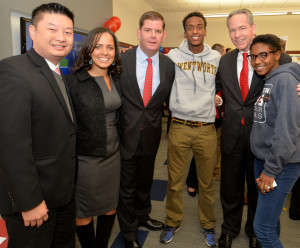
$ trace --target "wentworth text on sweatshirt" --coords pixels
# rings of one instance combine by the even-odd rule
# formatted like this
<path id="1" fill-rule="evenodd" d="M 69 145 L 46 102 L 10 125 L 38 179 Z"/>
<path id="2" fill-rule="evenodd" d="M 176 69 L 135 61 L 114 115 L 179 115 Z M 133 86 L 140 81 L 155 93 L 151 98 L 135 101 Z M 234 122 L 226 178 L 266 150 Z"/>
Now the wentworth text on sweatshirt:
<path id="1" fill-rule="evenodd" d="M 216 51 L 212 50 L 207 44 L 204 44 L 204 48 L 202 52 L 198 54 L 194 54 L 189 50 L 187 41 L 184 39 L 179 48 L 173 49 L 166 55 L 175 63 L 175 78 L 170 97 L 170 108 L 173 117 L 189 120 L 205 122 L 214 122 L 216 113 L 214 100 L 215 94 L 215 78 L 218 68 L 220 58 L 220 54 Z"/>

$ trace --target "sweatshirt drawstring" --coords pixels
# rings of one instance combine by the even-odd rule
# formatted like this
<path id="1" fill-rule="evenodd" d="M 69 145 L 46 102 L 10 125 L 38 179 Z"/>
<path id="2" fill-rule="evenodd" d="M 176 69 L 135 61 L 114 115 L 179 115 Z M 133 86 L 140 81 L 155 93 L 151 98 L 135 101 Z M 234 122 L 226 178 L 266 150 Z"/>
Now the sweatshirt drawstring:
<path id="1" fill-rule="evenodd" d="M 202 69 L 204 80 L 205 86 L 206 84 L 206 79 L 204 69 L 204 64 L 202 59 L 202 55 L 201 58 Z"/>
<path id="2" fill-rule="evenodd" d="M 183 51 L 179 48 L 178 49 L 178 50 L 185 54 L 190 55 L 192 55 L 193 61 L 193 65 L 192 74 L 194 82 L 194 93 L 196 93 L 196 80 L 194 75 L 195 65 L 194 54 L 190 54 Z M 206 84 L 206 79 L 204 69 L 204 65 L 203 61 L 202 56 L 200 56 L 201 60 L 201 68 L 203 75 L 204 81 L 205 86 Z"/>
<path id="3" fill-rule="evenodd" d="M 192 74 L 194 82 L 194 93 L 196 93 L 196 80 L 194 75 L 195 65 L 194 61 L 195 63 L 194 58 L 194 54 L 192 54 L 193 60 L 193 65 Z"/>

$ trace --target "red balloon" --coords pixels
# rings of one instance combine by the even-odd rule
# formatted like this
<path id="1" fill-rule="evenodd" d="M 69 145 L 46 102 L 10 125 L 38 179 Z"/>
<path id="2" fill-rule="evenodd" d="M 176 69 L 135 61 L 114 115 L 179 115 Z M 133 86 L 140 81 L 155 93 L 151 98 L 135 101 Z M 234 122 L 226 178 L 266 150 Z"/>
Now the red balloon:
<path id="1" fill-rule="evenodd" d="M 163 53 L 163 54 L 167 54 L 170 50 L 170 48 L 166 47 L 165 46 Z"/>
<path id="2" fill-rule="evenodd" d="M 105 21 L 104 27 L 108 28 L 109 29 L 114 33 L 118 30 L 116 29 L 118 29 L 116 24 L 110 20 L 109 19 L 106 23 Z"/>
<path id="3" fill-rule="evenodd" d="M 114 16 L 109 19 L 117 25 L 117 31 L 121 26 L 121 21 L 119 17 Z"/>

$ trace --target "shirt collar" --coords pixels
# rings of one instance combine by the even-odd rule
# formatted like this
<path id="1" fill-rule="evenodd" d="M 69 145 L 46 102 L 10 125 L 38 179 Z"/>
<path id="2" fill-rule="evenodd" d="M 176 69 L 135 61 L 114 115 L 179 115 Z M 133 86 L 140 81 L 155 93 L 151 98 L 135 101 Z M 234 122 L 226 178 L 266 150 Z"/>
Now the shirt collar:
<path id="1" fill-rule="evenodd" d="M 244 53 L 248 53 L 249 55 L 250 51 L 250 50 L 246 52 L 241 51 L 240 49 L 239 52 L 242 56 L 243 54 Z"/>
<path id="2" fill-rule="evenodd" d="M 59 64 L 55 65 L 51 62 L 46 59 L 45 60 L 52 71 L 55 71 L 57 67 L 58 68 L 59 68 Z"/>
<path id="3" fill-rule="evenodd" d="M 137 56 L 141 62 L 146 61 L 148 57 L 141 49 L 139 45 L 138 44 L 137 51 Z M 152 60 L 152 64 L 158 61 L 159 59 L 159 52 L 156 53 L 156 54 L 149 58 L 153 59 Z"/>

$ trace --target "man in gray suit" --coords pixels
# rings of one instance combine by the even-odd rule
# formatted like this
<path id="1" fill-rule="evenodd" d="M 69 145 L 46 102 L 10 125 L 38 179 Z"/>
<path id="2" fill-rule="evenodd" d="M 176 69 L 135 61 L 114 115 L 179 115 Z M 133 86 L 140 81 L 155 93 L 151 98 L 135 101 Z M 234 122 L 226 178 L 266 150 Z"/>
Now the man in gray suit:
<path id="1" fill-rule="evenodd" d="M 32 13 L 32 24 L 29 28 L 30 35 L 33 41 L 33 48 L 26 54 L 5 59 L 0 62 L 0 110 L 1 116 L 0 127 L 0 212 L 6 223 L 9 237 L 8 247 L 39 248 L 48 248 L 52 247 L 71 248 L 75 247 L 75 206 L 73 198 L 76 165 L 75 154 L 75 130 L 73 109 L 63 78 L 59 73 L 58 62 L 70 52 L 73 42 L 73 13 L 61 4 L 52 3 L 39 6 Z"/>
<path id="2" fill-rule="evenodd" d="M 150 218 L 151 207 L 150 192 L 152 184 L 155 158 L 159 146 L 161 135 L 161 127 L 162 107 L 169 94 L 174 78 L 174 65 L 170 59 L 159 53 L 159 48 L 165 37 L 164 29 L 165 25 L 163 17 L 159 13 L 150 11 L 143 14 L 140 19 L 138 33 L 138 37 L 140 42 L 137 48 L 129 50 L 122 55 L 122 65 L 123 71 L 121 77 L 120 84 L 122 96 L 122 104 L 120 120 L 121 134 L 121 157 L 122 161 L 121 174 L 121 181 L 119 205 L 117 211 L 120 227 L 126 248 L 140 247 L 137 238 L 137 234 L 138 226 L 143 226 L 151 230 L 161 230 L 164 226 L 162 222 Z"/>

